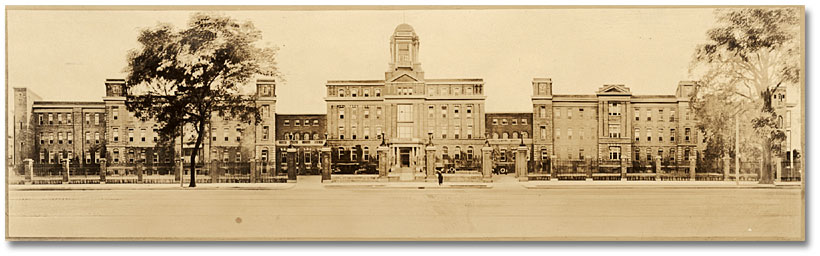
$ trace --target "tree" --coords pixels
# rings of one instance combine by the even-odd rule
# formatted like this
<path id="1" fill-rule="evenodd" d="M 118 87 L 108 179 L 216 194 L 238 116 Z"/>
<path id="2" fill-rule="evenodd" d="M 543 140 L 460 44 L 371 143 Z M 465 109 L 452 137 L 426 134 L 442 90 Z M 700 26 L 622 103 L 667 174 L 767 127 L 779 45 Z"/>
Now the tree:
<path id="1" fill-rule="evenodd" d="M 177 31 L 172 25 L 160 23 L 156 27 L 143 29 L 138 36 L 139 48 L 128 51 L 126 87 L 128 92 L 127 109 L 143 120 L 151 119 L 157 121 L 160 144 L 172 144 L 173 138 L 181 136 L 185 127 L 192 127 L 196 135 L 193 151 L 190 156 L 191 162 L 191 176 L 190 187 L 196 187 L 195 174 L 196 158 L 206 132 L 206 125 L 214 115 L 248 123 L 261 121 L 260 111 L 255 103 L 255 96 L 242 95 L 242 91 L 251 80 L 258 76 L 272 77 L 277 75 L 275 59 L 276 47 L 257 47 L 262 33 L 250 22 L 239 22 L 229 17 L 210 13 L 196 13 L 191 15 L 186 28 Z"/>
<path id="2" fill-rule="evenodd" d="M 703 72 L 697 86 L 697 92 L 693 97 L 699 117 L 711 116 L 711 119 L 702 120 L 701 130 L 706 133 L 712 147 L 724 147 L 717 152 L 729 152 L 724 148 L 729 147 L 726 127 L 737 116 L 739 121 L 744 122 L 753 128 L 755 135 L 750 137 L 758 138 L 763 160 L 763 171 L 760 179 L 760 183 L 772 183 L 771 156 L 780 151 L 780 143 L 785 139 L 785 135 L 777 126 L 777 119 L 772 105 L 773 93 L 781 86 L 797 87 L 800 80 L 800 52 L 799 14 L 797 8 L 747 8 L 743 9 L 722 9 L 716 11 L 717 22 L 715 27 L 707 31 L 708 42 L 697 47 L 692 63 L 692 72 Z"/>

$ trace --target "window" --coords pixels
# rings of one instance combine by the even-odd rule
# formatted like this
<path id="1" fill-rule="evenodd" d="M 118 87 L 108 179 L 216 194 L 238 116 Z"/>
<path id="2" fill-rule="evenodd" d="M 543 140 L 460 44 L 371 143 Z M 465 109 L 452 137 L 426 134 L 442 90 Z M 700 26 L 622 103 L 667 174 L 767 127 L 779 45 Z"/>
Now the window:
<path id="1" fill-rule="evenodd" d="M 63 134 L 62 132 L 58 132 L 58 144 L 63 144 L 63 138 L 64 140 Z"/>
<path id="2" fill-rule="evenodd" d="M 339 119 L 344 119 L 345 113 L 344 105 L 339 105 L 338 107 Z"/>
<path id="3" fill-rule="evenodd" d="M 493 120 L 492 118 L 492 124 L 494 125 L 498 125 L 498 119 L 494 118 Z"/>
<path id="4" fill-rule="evenodd" d="M 663 117 L 664 116 L 663 109 L 659 109 L 658 112 L 658 119 L 659 121 L 663 121 L 664 120 Z"/>
<path id="5" fill-rule="evenodd" d="M 473 135 L 473 125 L 471 124 L 467 126 L 467 139 L 472 139 Z"/>
<path id="6" fill-rule="evenodd" d="M 610 124 L 608 125 L 609 137 L 612 138 L 620 138 L 621 136 L 620 124 Z"/>
<path id="7" fill-rule="evenodd" d="M 442 139 L 446 139 L 447 137 L 447 126 L 446 124 L 442 124 L 440 128 L 441 136 Z"/>
<path id="8" fill-rule="evenodd" d="M 235 155 L 235 162 L 241 162 L 241 154 L 240 152 L 236 152 Z"/>
<path id="9" fill-rule="evenodd" d="M 546 139 L 547 135 L 547 133 L 546 126 L 540 126 L 540 138 L 542 139 Z"/>
<path id="10" fill-rule="evenodd" d="M 266 104 L 262 105 L 261 112 L 262 112 L 261 115 L 263 118 L 266 117 L 270 117 L 270 106 L 271 105 Z"/>
<path id="11" fill-rule="evenodd" d="M 636 161 L 640 161 L 640 150 L 639 148 L 635 148 L 634 156 L 634 160 Z"/>
<path id="12" fill-rule="evenodd" d="M 448 87 L 444 86 L 441 86 L 440 89 L 440 93 L 438 94 L 442 95 L 446 95 L 449 94 Z"/>
<path id="13" fill-rule="evenodd" d="M 133 128 L 129 128 L 128 130 L 128 134 L 129 142 L 133 142 L 134 140 L 134 130 Z"/>
<path id="14" fill-rule="evenodd" d="M 345 97 L 345 93 L 344 89 L 338 89 L 338 97 Z"/>
<path id="15" fill-rule="evenodd" d="M 45 152 L 40 152 L 39 155 L 39 163 L 44 163 L 45 161 Z"/>
<path id="16" fill-rule="evenodd" d="M 659 128 L 658 131 L 658 141 L 661 142 L 663 141 L 663 128 Z"/>
<path id="17" fill-rule="evenodd" d="M 370 115 L 370 111 L 369 108 L 370 108 L 369 106 L 365 106 L 364 109 L 364 117 L 365 119 L 369 119 Z M 306 119 L 305 125 L 307 125 L 307 121 Z"/>
<path id="18" fill-rule="evenodd" d="M 635 116 L 635 121 L 640 121 L 640 110 L 639 108 L 635 108 L 634 110 Z"/>
<path id="19" fill-rule="evenodd" d="M 567 132 L 567 136 L 570 141 L 572 139 L 573 131 L 570 127 Z"/>
<path id="20" fill-rule="evenodd" d="M 500 152 L 500 160 L 501 162 L 505 162 L 507 161 L 506 150 L 507 149 L 501 149 Z"/>
<path id="21" fill-rule="evenodd" d="M 267 148 L 263 148 L 261 151 L 260 158 L 262 162 L 267 162 L 268 160 L 268 150 Z M 264 172 L 264 169 L 263 170 Z"/>
<path id="22" fill-rule="evenodd" d="M 560 119 L 561 117 L 561 112 L 563 111 L 562 108 L 555 108 L 554 118 L 556 119 Z"/>
<path id="23" fill-rule="evenodd" d="M 95 125 L 99 125 L 100 124 L 99 120 L 100 122 L 100 115 L 99 113 L 95 113 L 94 118 L 94 123 Z"/>
<path id="24" fill-rule="evenodd" d="M 217 128 L 213 128 L 212 127 L 211 132 L 212 141 L 217 141 Z"/>
<path id="25" fill-rule="evenodd" d="M 442 105 L 441 108 L 441 114 L 442 118 L 447 118 L 447 107 L 446 105 Z"/>
<path id="26" fill-rule="evenodd" d="M 352 123 L 354 124 L 351 124 L 351 139 L 357 139 L 357 133 L 358 131 L 356 123 Z"/>
<path id="27" fill-rule="evenodd" d="M 317 119 L 318 120 L 313 120 L 313 126 L 318 126 L 319 124 L 319 120 Z"/>
<path id="28" fill-rule="evenodd" d="M 556 140 L 560 140 L 561 135 L 561 131 L 560 128 L 556 128 L 555 135 Z"/>
<path id="29" fill-rule="evenodd" d="M 518 119 L 511 119 L 511 125 L 518 125 Z"/>
<path id="30" fill-rule="evenodd" d="M 524 130 L 521 134 L 521 138 L 526 139 L 528 138 L 528 133 L 525 131 Z M 583 135 L 583 130 L 582 133 Z"/>
<path id="31" fill-rule="evenodd" d="M 609 103 L 609 115 L 612 116 L 620 116 L 621 114 L 621 108 L 619 104 L 620 103 Z"/>
<path id="32" fill-rule="evenodd" d="M 585 132 L 583 128 L 581 128 L 579 132 L 579 139 L 583 140 L 585 137 Z"/>
<path id="33" fill-rule="evenodd" d="M 87 144 L 90 144 L 91 138 L 91 133 L 89 132 L 85 132 L 85 140 Z"/>
<path id="34" fill-rule="evenodd" d="M 224 141 L 227 142 L 229 141 L 229 128 L 225 127 L 224 129 L 223 127 L 223 133 Z"/>
<path id="35" fill-rule="evenodd" d="M 669 151 L 669 157 L 670 161 L 674 162 L 675 160 L 676 155 L 674 147 L 673 149 L 672 147 Z"/>
<path id="36" fill-rule="evenodd" d="M 621 148 L 617 146 L 613 146 L 609 147 L 609 159 L 612 160 L 619 160 L 621 159 L 621 155 L 620 152 Z"/>
<path id="37" fill-rule="evenodd" d="M 428 105 L 428 118 L 432 120 L 434 118 L 435 114 L 435 109 L 434 105 Z"/>
<path id="38" fill-rule="evenodd" d="M 671 110 L 670 116 L 669 120 L 671 121 L 669 122 L 674 122 L 675 120 L 676 112 L 673 108 L 673 110 Z"/>
<path id="39" fill-rule="evenodd" d="M 45 144 L 45 140 L 44 133 L 40 132 L 42 133 L 39 134 L 40 144 Z"/>
<path id="40" fill-rule="evenodd" d="M 67 113 L 66 116 L 67 125 L 68 123 L 69 125 L 72 124 L 73 117 L 72 113 Z"/>
<path id="41" fill-rule="evenodd" d="M 640 130 L 639 128 L 635 128 L 634 131 L 634 135 L 635 141 L 639 141 L 640 139 Z"/>
<path id="42" fill-rule="evenodd" d="M 39 125 L 43 125 L 43 114 L 39 114 L 38 117 L 38 121 Z"/>
<path id="43" fill-rule="evenodd" d="M 458 118 L 460 118 L 460 114 L 459 112 L 460 106 L 456 105 L 455 107 L 454 105 L 453 111 L 454 109 L 454 113 L 453 117 L 457 119 Z"/>
<path id="44" fill-rule="evenodd" d="M 85 113 L 84 116 L 85 124 L 88 124 L 86 125 L 90 124 L 91 120 L 90 119 L 90 113 Z"/>
<path id="45" fill-rule="evenodd" d="M 651 128 L 647 128 L 647 132 L 646 130 L 647 136 L 647 142 L 651 141 L 652 137 L 652 130 Z"/>
<path id="46" fill-rule="evenodd" d="M 676 129 L 672 128 L 671 130 L 670 128 L 670 141 L 673 142 L 675 141 L 676 133 Z"/>
<path id="47" fill-rule="evenodd" d="M 579 108 L 579 118 L 582 118 L 583 120 L 584 116 L 584 108 Z"/>
<path id="48" fill-rule="evenodd" d="M 112 116 L 113 120 L 118 120 L 119 112 L 119 108 L 117 107 L 112 107 Z"/>
<path id="49" fill-rule="evenodd" d="M 290 120 L 284 120 L 283 125 L 286 126 L 290 126 Z"/>
<path id="50" fill-rule="evenodd" d="M 397 121 L 400 122 L 412 122 L 413 120 L 413 116 L 412 105 L 408 104 L 399 104 L 398 107 L 398 117 Z"/>
<path id="51" fill-rule="evenodd" d="M 142 142 L 145 142 L 146 140 L 146 135 L 145 137 L 146 131 L 145 127 L 144 129 L 143 127 L 140 131 L 140 137 Z"/>
<path id="52" fill-rule="evenodd" d="M 118 128 L 113 128 L 112 135 L 112 140 L 116 142 L 119 141 L 119 132 Z"/>
<path id="53" fill-rule="evenodd" d="M 352 89 L 351 92 L 351 97 L 357 97 L 358 95 L 358 89 Z"/>
<path id="54" fill-rule="evenodd" d="M 527 119 L 521 119 L 520 124 L 523 125 L 527 125 L 528 122 Z"/>
<path id="55" fill-rule="evenodd" d="M 344 126 L 339 126 L 338 129 L 338 138 L 340 139 L 344 139 L 345 137 L 345 130 Z"/>
<path id="56" fill-rule="evenodd" d="M 53 124 L 53 115 L 54 114 L 50 113 L 48 115 L 48 120 L 49 124 Z"/>
<path id="57" fill-rule="evenodd" d="M 73 133 L 71 132 L 67 132 L 67 138 L 68 144 L 72 144 L 73 142 Z"/>
<path id="58" fill-rule="evenodd" d="M 651 109 L 647 109 L 646 111 L 646 115 L 647 121 L 652 121 L 652 113 Z"/>
<path id="59" fill-rule="evenodd" d="M 100 143 L 100 134 L 99 132 L 96 132 L 94 133 L 95 143 Z"/>
<path id="60" fill-rule="evenodd" d="M 294 120 L 294 126 L 300 126 L 301 125 L 301 121 L 299 120 Z"/>
<path id="61" fill-rule="evenodd" d="M 263 126 L 262 133 L 262 140 L 268 140 L 269 136 L 270 129 L 269 126 Z"/>
<path id="62" fill-rule="evenodd" d="M 454 128 L 454 139 L 459 139 L 460 137 L 460 127 L 459 125 L 455 125 Z"/>
<path id="63" fill-rule="evenodd" d="M 546 107 L 544 106 L 540 106 L 539 117 L 542 118 L 546 118 Z"/>
<path id="64" fill-rule="evenodd" d="M 412 136 L 413 128 L 410 123 L 405 123 L 403 124 L 399 124 L 398 129 L 398 134 L 399 138 L 411 138 Z"/>
<path id="65" fill-rule="evenodd" d="M 58 113 L 57 116 L 58 120 L 58 124 L 62 124 L 63 120 L 63 115 L 60 113 Z"/>
<path id="66" fill-rule="evenodd" d="M 691 131 L 690 128 L 685 128 L 684 137 L 685 137 L 685 141 L 688 142 L 690 141 L 690 135 Z"/>
<path id="67" fill-rule="evenodd" d="M 379 119 L 380 119 L 380 118 L 382 114 L 382 107 L 377 107 L 377 114 L 376 118 Z"/>
<path id="68" fill-rule="evenodd" d="M 115 163 L 119 163 L 119 151 L 118 149 L 114 149 L 113 152 L 112 156 L 114 164 Z"/>
<path id="69" fill-rule="evenodd" d="M 567 111 L 567 119 L 572 119 L 572 108 L 568 108 Z"/>
<path id="70" fill-rule="evenodd" d="M 378 89 L 373 90 L 375 91 L 375 96 L 377 97 L 381 97 L 381 91 L 382 90 Z"/>
<path id="71" fill-rule="evenodd" d="M 689 150 L 688 148 L 684 150 L 684 154 L 683 156 L 685 161 L 689 161 L 690 159 L 690 148 Z"/>
<path id="72" fill-rule="evenodd" d="M 466 108 L 466 117 L 467 119 L 471 119 L 472 117 L 472 105 L 467 105 Z"/>
<path id="73" fill-rule="evenodd" d="M 504 125 L 508 125 L 508 122 L 506 118 L 504 119 L 502 119 L 501 124 Z"/>

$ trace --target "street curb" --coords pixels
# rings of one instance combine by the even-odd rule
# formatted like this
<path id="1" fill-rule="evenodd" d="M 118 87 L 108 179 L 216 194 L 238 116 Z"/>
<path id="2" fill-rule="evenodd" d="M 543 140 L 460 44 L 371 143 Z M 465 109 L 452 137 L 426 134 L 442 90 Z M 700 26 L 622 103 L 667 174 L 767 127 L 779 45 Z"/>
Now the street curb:
<path id="1" fill-rule="evenodd" d="M 9 185 L 9 191 L 92 191 L 135 190 L 184 190 L 188 191 L 209 190 L 285 190 L 292 189 L 296 186 L 291 184 L 287 186 L 267 187 L 197 187 L 193 188 L 185 187 L 96 187 L 79 187 L 75 188 L 67 187 L 59 187 L 59 185 L 52 187 L 41 187 L 33 188 L 29 187 L 15 188 L 15 186 L 25 186 L 23 185 Z"/>

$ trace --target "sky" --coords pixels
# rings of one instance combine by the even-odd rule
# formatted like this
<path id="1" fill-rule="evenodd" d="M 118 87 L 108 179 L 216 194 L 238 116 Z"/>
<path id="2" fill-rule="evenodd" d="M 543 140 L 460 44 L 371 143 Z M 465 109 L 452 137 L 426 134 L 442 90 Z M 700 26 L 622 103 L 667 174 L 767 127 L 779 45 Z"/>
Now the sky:
<path id="1" fill-rule="evenodd" d="M 252 21 L 262 32 L 262 43 L 279 47 L 277 61 L 282 77 L 277 86 L 277 113 L 325 113 L 325 84 L 327 80 L 383 79 L 389 60 L 389 39 L 396 25 L 407 23 L 414 27 L 420 39 L 419 57 L 426 78 L 483 78 L 485 82 L 486 108 L 488 112 L 531 112 L 531 82 L 533 78 L 553 78 L 553 94 L 591 94 L 605 84 L 625 84 L 635 94 L 674 94 L 678 81 L 694 79 L 689 75 L 688 67 L 696 45 L 706 41 L 705 31 L 714 23 L 713 10 L 704 8 L 630 9 L 507 9 L 485 10 L 422 10 L 288 11 L 264 10 L 220 12 L 238 19 Z M 140 30 L 164 21 L 183 28 L 191 11 L 42 11 L 8 10 L 7 15 L 7 76 L 9 93 L 13 87 L 27 87 L 46 100 L 83 101 L 101 101 L 104 94 L 104 79 L 123 78 L 127 50 L 138 47 L 136 38 Z"/>

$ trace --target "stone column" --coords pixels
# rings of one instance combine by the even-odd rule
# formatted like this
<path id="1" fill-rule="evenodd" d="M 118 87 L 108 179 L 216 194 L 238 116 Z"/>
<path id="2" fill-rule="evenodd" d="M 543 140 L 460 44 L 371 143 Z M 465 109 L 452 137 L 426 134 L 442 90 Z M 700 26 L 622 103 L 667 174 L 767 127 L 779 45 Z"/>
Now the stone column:
<path id="1" fill-rule="evenodd" d="M 100 171 L 99 173 L 100 177 L 100 184 L 105 184 L 106 180 L 107 170 L 107 163 L 106 159 L 99 159 Z"/>
<path id="2" fill-rule="evenodd" d="M 519 181 L 528 181 L 528 174 L 526 156 L 527 151 L 527 147 L 521 144 L 517 149 L 516 153 L 515 164 L 515 171 Z"/>
<path id="3" fill-rule="evenodd" d="M 655 161 L 655 165 L 656 181 L 661 181 L 661 161 L 660 157 L 657 157 L 653 160 Z"/>
<path id="4" fill-rule="evenodd" d="M 211 183 L 219 183 L 219 178 L 221 174 L 221 172 L 219 166 L 219 162 L 218 160 L 214 160 L 210 162 L 210 169 L 209 174 L 211 177 Z"/>
<path id="5" fill-rule="evenodd" d="M 425 148 L 426 160 L 426 181 L 429 182 L 437 182 L 437 177 L 435 168 L 436 158 L 436 152 L 437 148 L 433 145 L 430 145 Z"/>
<path id="6" fill-rule="evenodd" d="M 23 160 L 24 173 L 25 177 L 24 176 L 25 184 L 29 185 L 32 184 L 33 174 L 33 160 L 31 159 L 27 159 Z"/>
<path id="7" fill-rule="evenodd" d="M 377 154 L 379 158 L 379 165 L 378 163 L 379 169 L 379 179 L 386 179 L 389 166 L 390 166 L 390 160 L 387 153 L 389 149 L 387 146 L 379 146 L 377 149 Z"/>
<path id="8" fill-rule="evenodd" d="M 689 172 L 690 176 L 690 181 L 696 181 L 696 170 L 697 158 L 695 157 L 691 157 L 693 158 L 690 158 Z"/>
<path id="9" fill-rule="evenodd" d="M 323 147 L 320 154 L 321 164 L 321 171 L 322 175 L 321 182 L 331 182 L 331 152 L 332 152 L 330 147 Z M 379 156 L 379 168 L 381 165 L 385 160 Z M 381 174 L 381 168 L 379 169 Z"/>
<path id="10" fill-rule="evenodd" d="M 296 148 L 291 147 L 287 149 L 287 165 L 288 169 L 287 176 L 287 181 L 288 183 L 292 183 L 296 182 L 297 178 L 296 167 L 296 152 L 297 152 Z"/>
<path id="11" fill-rule="evenodd" d="M 627 179 L 627 170 L 629 162 L 629 158 L 627 157 L 623 157 L 622 155 L 620 163 L 621 177 L 621 181 L 626 181 Z"/>
<path id="12" fill-rule="evenodd" d="M 723 167 L 724 181 L 728 181 L 729 180 L 730 164 L 730 159 L 727 154 L 727 156 L 724 156 L 722 160 L 723 160 Z"/>
<path id="13" fill-rule="evenodd" d="M 258 181 L 258 175 L 257 171 L 258 171 L 255 157 L 250 159 L 249 168 L 249 182 L 252 183 L 257 183 Z"/>
<path id="14" fill-rule="evenodd" d="M 549 180 L 552 181 L 559 181 L 557 171 L 555 167 L 556 167 L 555 160 L 556 162 L 557 156 L 555 155 L 550 155 L 549 162 L 550 176 Z M 588 179 L 592 180 L 591 179 L 591 173 L 588 174 Z"/>
<path id="15" fill-rule="evenodd" d="M 70 181 L 70 174 L 69 159 L 63 159 L 63 164 L 62 183 L 64 184 L 68 184 Z"/>
<path id="16" fill-rule="evenodd" d="M 774 157 L 773 160 L 773 164 L 775 164 L 776 168 L 776 173 L 775 182 L 779 182 L 781 181 L 782 171 L 782 160 L 778 157 Z"/>
<path id="17" fill-rule="evenodd" d="M 485 147 L 482 147 L 481 152 L 482 150 L 482 181 L 485 182 L 492 182 L 492 167 L 493 163 L 491 157 L 493 148 L 485 145 Z"/>
<path id="18" fill-rule="evenodd" d="M 144 164 L 143 161 L 139 160 L 136 163 L 135 167 L 135 171 L 137 176 L 137 183 L 143 183 Z"/>

